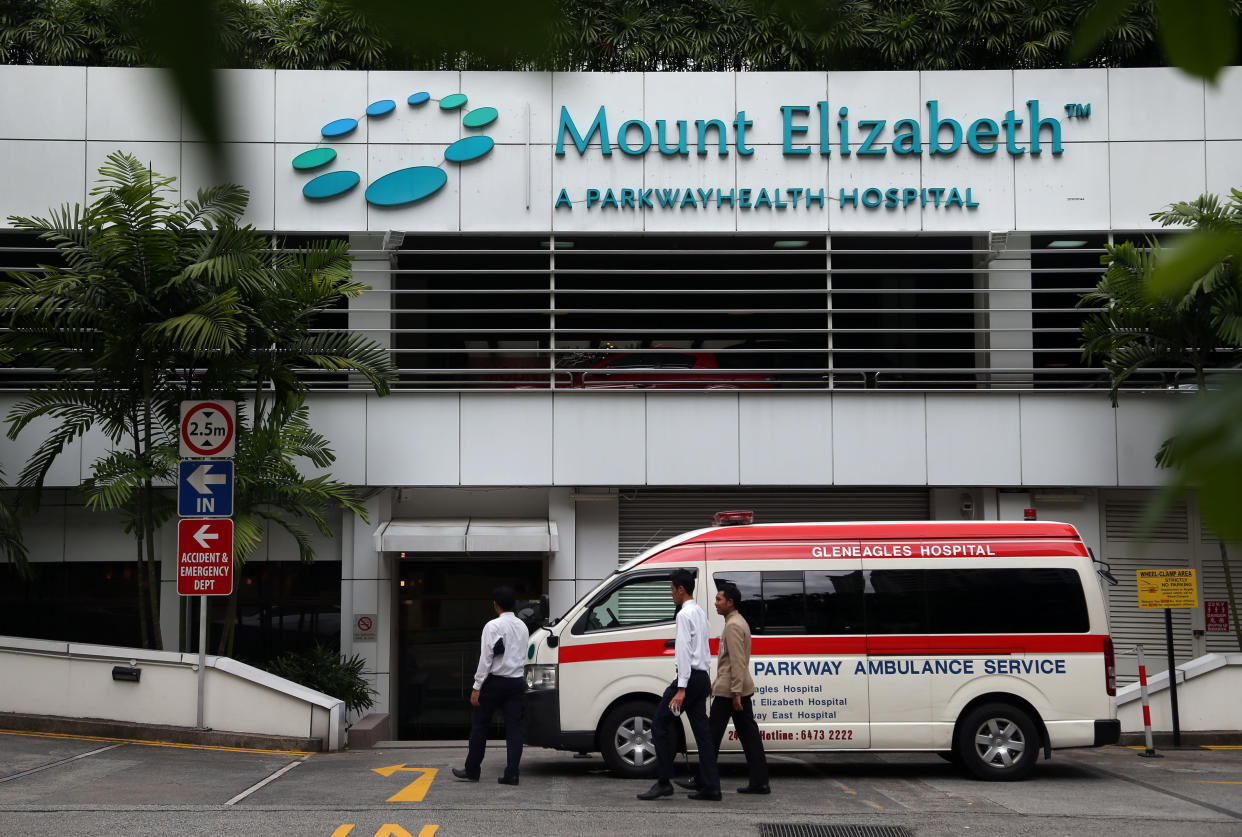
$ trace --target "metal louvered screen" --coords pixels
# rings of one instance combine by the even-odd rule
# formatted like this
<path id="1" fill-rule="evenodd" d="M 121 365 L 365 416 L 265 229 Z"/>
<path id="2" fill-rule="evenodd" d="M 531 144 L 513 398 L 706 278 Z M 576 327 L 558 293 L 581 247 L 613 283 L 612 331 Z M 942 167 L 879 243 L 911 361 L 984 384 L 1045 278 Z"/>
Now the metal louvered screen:
<path id="1" fill-rule="evenodd" d="M 1167 648 L 1163 610 L 1138 608 L 1136 571 L 1142 569 L 1184 568 L 1193 566 L 1193 545 L 1189 536 L 1190 515 L 1184 503 L 1157 524 L 1151 536 L 1143 537 L 1141 527 L 1149 497 L 1146 492 L 1120 492 L 1104 501 L 1104 557 L 1119 585 L 1105 587 L 1109 612 L 1110 632 L 1117 650 L 1117 672 L 1119 684 L 1127 684 L 1137 680 L 1137 662 L 1132 650 L 1136 644 L 1143 644 L 1150 672 L 1164 671 Z M 1180 664 L 1192 658 L 1192 610 L 1175 608 L 1172 612 L 1175 660 Z"/>
<path id="2" fill-rule="evenodd" d="M 1136 541 L 1168 543 L 1183 543 L 1188 540 L 1189 520 L 1186 506 L 1182 505 L 1172 510 L 1163 518 L 1147 529 L 1146 524 L 1148 501 L 1144 498 L 1108 499 L 1105 504 L 1106 538 L 1111 541 Z"/>
<path id="3" fill-rule="evenodd" d="M 573 234 L 544 232 L 520 234 L 406 234 L 380 238 L 372 234 L 354 235 L 355 279 L 375 289 L 318 318 L 318 331 L 354 331 L 386 346 L 401 374 L 394 387 L 406 389 L 668 389 L 745 388 L 952 390 L 1005 389 L 1107 389 L 1106 370 L 1082 362 L 1079 327 L 1094 309 L 1077 307 L 1082 293 L 1096 287 L 1104 246 L 1120 234 L 1009 235 L 1003 243 L 984 234 Z M 0 263 L 5 269 L 35 273 L 61 256 L 28 234 L 0 231 Z M 46 385 L 52 377 L 36 356 L 0 374 L 0 386 L 19 389 Z M 1186 369 L 1142 369 L 1127 382 L 1126 389 L 1169 388 L 1187 382 Z M 303 370 L 314 390 L 355 388 L 357 378 L 336 370 Z M 1223 373 L 1237 371 L 1238 351 L 1222 348 L 1212 364 Z M 281 235 L 277 246 L 292 248 L 333 234 Z"/>
<path id="4" fill-rule="evenodd" d="M 622 493 L 619 510 L 619 559 L 624 563 L 657 543 L 684 532 L 710 526 L 713 513 L 724 510 L 747 509 L 755 511 L 755 523 L 860 521 L 871 520 L 924 520 L 930 517 L 930 494 L 925 490 L 860 491 L 852 490 L 783 490 L 764 491 L 744 490 L 688 491 L 641 489 Z"/>
<path id="5" fill-rule="evenodd" d="M 912 833 L 903 827 L 886 825 L 792 823 L 791 823 L 758 823 L 760 837 L 912 837 Z"/>

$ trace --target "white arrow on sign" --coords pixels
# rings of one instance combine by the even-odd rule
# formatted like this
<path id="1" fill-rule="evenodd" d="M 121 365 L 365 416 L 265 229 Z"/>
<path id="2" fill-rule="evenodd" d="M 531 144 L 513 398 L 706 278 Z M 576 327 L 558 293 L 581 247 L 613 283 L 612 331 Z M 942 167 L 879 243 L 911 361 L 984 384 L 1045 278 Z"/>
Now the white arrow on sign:
<path id="1" fill-rule="evenodd" d="M 199 544 L 202 549 L 208 549 L 211 545 L 206 541 L 211 540 L 215 540 L 219 538 L 219 533 L 211 532 L 209 525 L 205 524 L 192 536 Z"/>
<path id="2" fill-rule="evenodd" d="M 208 494 L 212 493 L 209 485 L 223 485 L 227 483 L 227 476 L 222 473 L 211 473 L 211 464 L 201 464 L 190 475 L 186 477 L 186 481 L 200 494 Z"/>

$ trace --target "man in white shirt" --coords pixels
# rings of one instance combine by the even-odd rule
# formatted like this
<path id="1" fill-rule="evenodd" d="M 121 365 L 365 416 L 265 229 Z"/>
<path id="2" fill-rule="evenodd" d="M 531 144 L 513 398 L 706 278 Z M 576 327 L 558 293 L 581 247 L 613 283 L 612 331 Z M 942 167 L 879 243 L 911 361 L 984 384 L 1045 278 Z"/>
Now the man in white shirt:
<path id="1" fill-rule="evenodd" d="M 719 801 L 721 796 L 716 760 L 716 749 L 712 741 L 705 703 L 712 687 L 708 674 L 711 659 L 708 618 L 692 597 L 696 578 L 686 569 L 676 569 L 670 575 L 671 596 L 677 607 L 675 648 L 676 678 L 665 691 L 653 719 L 652 738 L 656 748 L 659 771 L 658 780 L 648 791 L 637 795 L 639 799 L 648 800 L 674 795 L 672 780 L 674 763 L 670 733 L 672 724 L 684 707 L 689 720 L 699 754 L 699 773 L 703 783 L 689 797 L 696 800 Z"/>
<path id="2" fill-rule="evenodd" d="M 529 639 L 528 628 L 513 613 L 516 597 L 513 588 L 501 586 L 493 591 L 493 602 L 497 617 L 486 624 L 482 632 L 480 657 L 474 679 L 470 702 L 474 706 L 468 753 L 464 769 L 452 768 L 453 775 L 459 779 L 478 782 L 486 745 L 487 731 L 495 710 L 503 708 L 507 746 L 507 761 L 504 773 L 497 781 L 501 784 L 517 785 L 519 781 L 519 767 L 523 746 L 521 726 L 525 688 L 524 665 Z"/>

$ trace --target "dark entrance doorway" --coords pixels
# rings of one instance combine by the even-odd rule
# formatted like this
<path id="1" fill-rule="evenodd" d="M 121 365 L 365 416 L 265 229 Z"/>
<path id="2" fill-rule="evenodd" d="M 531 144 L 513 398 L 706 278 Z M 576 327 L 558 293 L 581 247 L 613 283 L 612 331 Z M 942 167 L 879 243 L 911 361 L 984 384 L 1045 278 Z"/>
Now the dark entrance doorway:
<path id="1" fill-rule="evenodd" d="M 495 617 L 490 595 L 496 586 L 509 585 L 516 590 L 519 612 L 527 599 L 537 601 L 543 592 L 544 558 L 523 558 L 454 555 L 441 557 L 431 556 L 399 560 L 398 603 L 399 654 L 398 667 L 398 735 L 404 740 L 465 738 L 469 733 L 470 713 L 469 697 L 479 654 L 480 631 L 485 623 Z"/>

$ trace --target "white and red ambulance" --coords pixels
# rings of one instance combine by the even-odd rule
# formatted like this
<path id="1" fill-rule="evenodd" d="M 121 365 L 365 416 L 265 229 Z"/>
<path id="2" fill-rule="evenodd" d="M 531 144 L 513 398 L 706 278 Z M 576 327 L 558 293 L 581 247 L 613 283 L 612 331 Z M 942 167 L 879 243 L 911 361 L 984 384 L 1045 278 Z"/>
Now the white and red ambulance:
<path id="1" fill-rule="evenodd" d="M 556 621 L 532 634 L 527 673 L 526 737 L 530 745 L 600 753 L 617 775 L 652 776 L 656 765 L 650 725 L 659 696 L 674 676 L 674 612 L 668 577 L 678 567 L 696 574 L 695 598 L 710 616 L 714 638 L 724 625 L 713 606 L 717 583 L 732 581 L 743 594 L 739 609 L 751 626 L 755 716 L 768 751 L 868 750 L 937 752 L 983 780 L 1022 779 L 1052 749 L 1106 745 L 1118 742 L 1113 651 L 1103 596 L 1088 551 L 1072 525 L 1048 522 L 966 522 L 814 523 L 751 525 L 747 512 L 717 514 L 718 525 L 684 534 L 657 545 L 625 565 Z M 721 750 L 740 748 L 730 726 Z"/>

